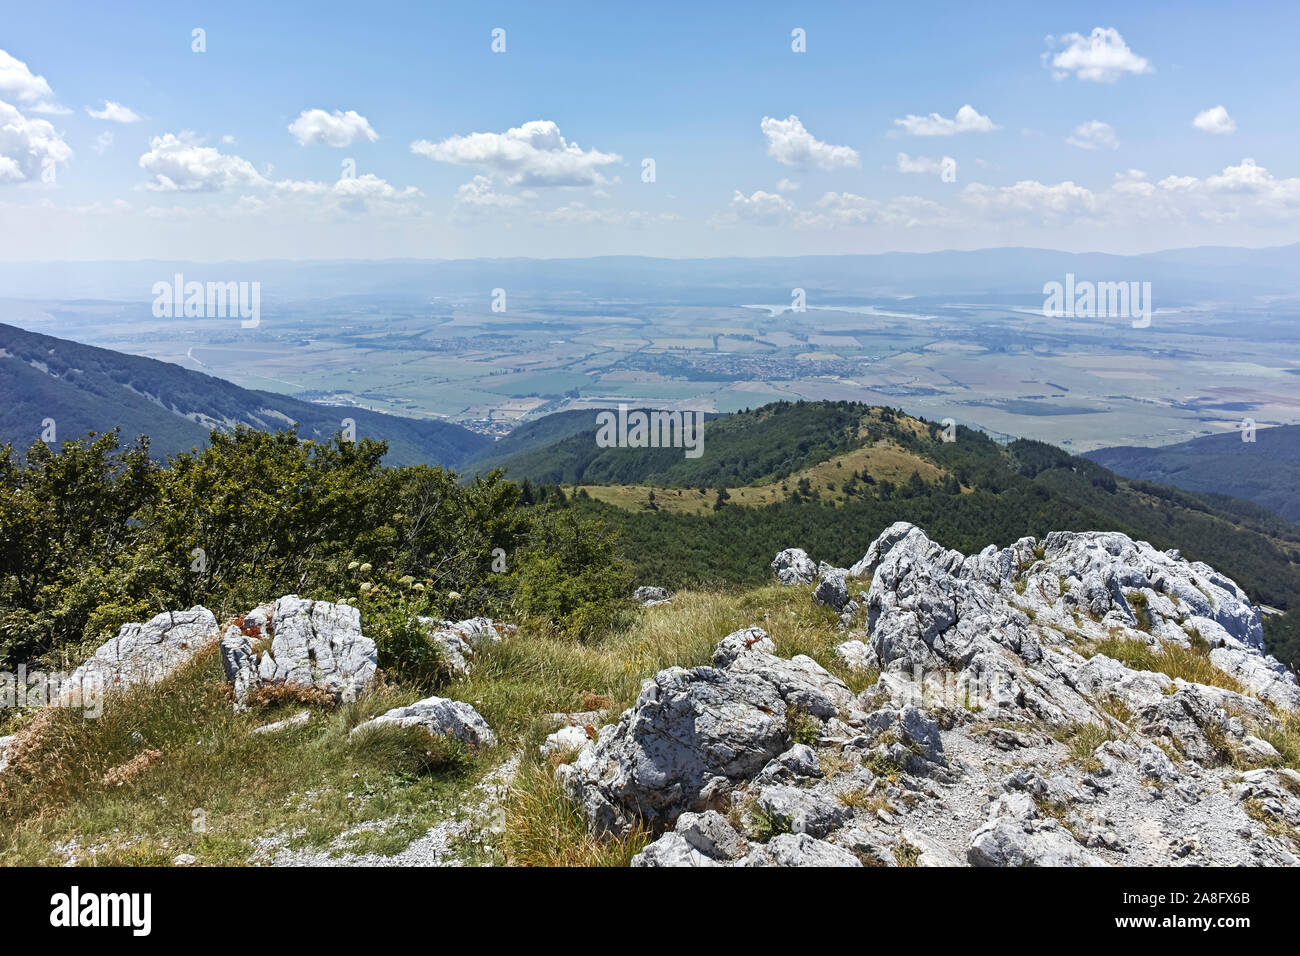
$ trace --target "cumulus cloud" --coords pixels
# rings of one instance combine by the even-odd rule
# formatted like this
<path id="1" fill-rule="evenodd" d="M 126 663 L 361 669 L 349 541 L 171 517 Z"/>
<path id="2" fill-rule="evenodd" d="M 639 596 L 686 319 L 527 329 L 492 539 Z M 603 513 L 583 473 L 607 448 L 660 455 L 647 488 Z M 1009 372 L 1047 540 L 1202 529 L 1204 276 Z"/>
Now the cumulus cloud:
<path id="1" fill-rule="evenodd" d="M 729 210 L 732 218 L 765 224 L 778 224 L 790 221 L 795 213 L 795 204 L 781 195 L 758 190 L 747 196 L 739 190 L 735 190 L 731 201 Z"/>
<path id="2" fill-rule="evenodd" d="M 1091 120 L 1077 126 L 1070 137 L 1066 138 L 1067 143 L 1076 147 L 1087 150 L 1116 149 L 1120 146 L 1114 130 L 1109 124 L 1095 120 Z"/>
<path id="3" fill-rule="evenodd" d="M 1264 227 L 1300 222 L 1300 178 L 1280 179 L 1248 157 L 1239 163 L 1207 177 L 1170 175 L 1154 183 L 1144 171 L 1131 169 L 1117 175 L 1108 189 L 1096 192 L 1069 181 L 1052 185 L 1029 180 L 1002 187 L 972 184 L 960 196 L 965 211 L 979 220 L 1006 220 L 1059 225 L 1067 222 L 1121 228 L 1137 223 L 1236 224 Z"/>
<path id="4" fill-rule="evenodd" d="M 203 146 L 194 134 L 186 131 L 178 135 L 170 133 L 150 139 L 150 150 L 140 157 L 139 166 L 154 177 L 144 187 L 154 191 L 214 192 L 230 188 L 265 186 L 269 183 L 251 163 L 238 156 L 224 154 L 213 147 Z"/>
<path id="5" fill-rule="evenodd" d="M 331 113 L 321 109 L 305 110 L 288 126 L 288 130 L 301 146 L 322 145 L 336 147 L 345 147 L 359 140 L 376 141 L 379 137 L 365 117 L 352 110 L 345 112 L 336 110 Z"/>
<path id="6" fill-rule="evenodd" d="M 1071 181 L 1050 185 L 1031 180 L 1022 180 L 1010 186 L 994 187 L 981 184 L 971 184 L 964 189 L 961 196 L 963 202 L 972 210 L 984 217 L 994 219 L 1027 218 L 1054 223 L 1064 218 L 1090 213 L 1096 209 L 1097 198 L 1090 190 Z"/>
<path id="7" fill-rule="evenodd" d="M 621 155 L 591 149 L 585 151 L 575 142 L 566 141 L 555 122 L 535 119 L 503 133 L 473 133 L 464 136 L 456 135 L 436 143 L 426 140 L 416 140 L 410 147 L 413 153 L 438 161 L 479 168 L 502 177 L 507 184 L 537 187 L 571 187 L 592 186 L 610 182 L 600 172 L 601 168 L 623 161 Z"/>
<path id="8" fill-rule="evenodd" d="M 767 140 L 769 155 L 782 164 L 796 166 L 815 165 L 824 169 L 859 166 L 859 154 L 848 146 L 831 145 L 816 139 L 803 125 L 797 116 L 792 114 L 784 120 L 768 117 L 761 119 L 761 129 Z"/>
<path id="9" fill-rule="evenodd" d="M 581 202 L 571 202 L 541 214 L 540 219 L 546 223 L 568 225 L 614 225 L 636 227 L 643 227 L 658 222 L 670 222 L 680 218 L 672 213 L 654 214 L 639 210 L 603 209 L 594 209 Z"/>
<path id="10" fill-rule="evenodd" d="M 939 203 L 916 196 L 899 196 L 878 200 L 847 192 L 826 192 L 813 205 L 801 209 L 787 198 L 759 190 L 748 196 L 737 190 L 733 195 L 727 214 L 714 218 L 713 225 L 734 226 L 743 224 L 831 229 L 865 227 L 892 227 L 939 226 L 952 224 L 957 218 L 953 211 Z"/>
<path id="11" fill-rule="evenodd" d="M 111 131 L 104 131 L 97 137 L 92 149 L 96 154 L 102 155 L 112 146 L 114 139 L 113 135 Z"/>
<path id="12" fill-rule="evenodd" d="M 118 102 L 105 100 L 103 108 L 98 111 L 87 106 L 86 111 L 92 118 L 101 120 L 128 124 L 141 121 L 142 117 L 129 108 Z"/>
<path id="13" fill-rule="evenodd" d="M 523 204 L 523 200 L 518 196 L 496 192 L 491 177 L 476 174 L 470 182 L 461 185 L 456 191 L 455 202 L 463 206 L 471 207 L 481 211 L 517 208 Z"/>
<path id="14" fill-rule="evenodd" d="M 827 192 L 817 201 L 815 209 L 801 216 L 799 224 L 807 226 L 850 227 L 910 227 L 944 225 L 955 219 L 952 211 L 939 203 L 916 196 L 897 196 L 881 201 L 846 192 Z"/>
<path id="15" fill-rule="evenodd" d="M 792 192 L 800 189 L 800 183 L 791 180 L 787 178 L 782 178 L 776 185 L 776 190 L 781 193 Z"/>
<path id="16" fill-rule="evenodd" d="M 1237 128 L 1235 122 L 1223 106 L 1220 105 L 1198 113 L 1193 120 L 1193 124 L 1196 128 L 1208 133 L 1220 135 L 1226 135 L 1235 132 Z"/>
<path id="17" fill-rule="evenodd" d="M 1134 53 L 1116 29 L 1097 27 L 1086 37 L 1078 33 L 1071 33 L 1058 37 L 1047 36 L 1050 49 L 1042 54 L 1043 64 L 1052 68 L 1055 79 L 1063 79 L 1072 74 L 1082 81 L 1113 83 L 1126 74 L 1138 75 L 1155 72 L 1147 59 Z"/>
<path id="18" fill-rule="evenodd" d="M 921 116 L 910 114 L 894 121 L 896 126 L 908 134 L 924 136 L 945 136 L 968 132 L 989 132 L 998 128 L 989 117 L 981 114 L 968 104 L 961 107 L 952 119 L 944 117 L 937 113 Z"/>
<path id="19" fill-rule="evenodd" d="M 17 59 L 4 50 L 0 48 L 0 99 L 6 100 L 25 110 L 37 113 L 64 114 L 72 112 L 59 104 L 49 84 L 43 76 L 33 74 L 26 63 Z"/>
<path id="20" fill-rule="evenodd" d="M 945 167 L 955 170 L 956 162 L 954 158 L 947 156 L 937 159 L 919 156 L 913 157 L 904 152 L 898 152 L 896 160 L 896 168 L 898 172 L 910 174 L 941 174 Z"/>
<path id="21" fill-rule="evenodd" d="M 54 175 L 60 167 L 66 165 L 74 154 L 49 121 L 27 117 L 11 104 L 0 100 L 0 183 L 34 181 Z"/>

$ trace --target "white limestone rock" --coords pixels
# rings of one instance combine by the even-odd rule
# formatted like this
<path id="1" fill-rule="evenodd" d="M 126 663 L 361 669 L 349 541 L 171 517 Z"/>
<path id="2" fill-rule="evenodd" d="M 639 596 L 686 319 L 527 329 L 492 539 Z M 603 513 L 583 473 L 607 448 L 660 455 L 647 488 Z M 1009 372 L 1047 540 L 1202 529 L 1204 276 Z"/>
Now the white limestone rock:
<path id="1" fill-rule="evenodd" d="M 163 679 L 193 657 L 195 653 L 218 639 L 219 631 L 214 615 L 206 608 L 196 606 L 186 611 L 164 612 L 146 622 L 123 625 L 116 636 L 99 647 L 91 658 L 75 670 L 59 688 L 59 697 L 66 702 L 76 695 L 89 700 L 91 694 L 124 690 L 138 684 L 151 684 Z"/>
<path id="2" fill-rule="evenodd" d="M 370 729 L 387 726 L 422 727 L 434 736 L 451 736 L 473 747 L 482 749 L 493 746 L 496 742 L 495 735 L 483 717 L 468 703 L 433 696 L 404 707 L 397 707 L 352 729 L 352 736 Z"/>
<path id="3" fill-rule="evenodd" d="M 243 705 L 249 695 L 260 686 L 278 683 L 326 691 L 342 702 L 354 701 L 374 678 L 377 670 L 377 649 L 374 641 L 362 634 L 359 610 L 352 606 L 312 601 L 289 595 L 257 608 L 242 617 L 242 626 L 230 624 L 221 638 L 221 654 L 227 678 L 232 682 L 237 705 Z"/>

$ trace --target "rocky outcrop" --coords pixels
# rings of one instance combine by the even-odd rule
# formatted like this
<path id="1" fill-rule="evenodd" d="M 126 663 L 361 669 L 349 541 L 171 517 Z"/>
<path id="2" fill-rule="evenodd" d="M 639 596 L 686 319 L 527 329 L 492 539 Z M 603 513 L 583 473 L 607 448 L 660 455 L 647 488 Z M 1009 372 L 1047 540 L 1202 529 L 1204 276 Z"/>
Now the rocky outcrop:
<path id="1" fill-rule="evenodd" d="M 732 784 L 752 778 L 791 744 L 791 718 L 802 713 L 827 718 L 854 698 L 846 686 L 806 656 L 787 661 L 775 656 L 770 638 L 761 629 L 753 628 L 728 635 L 716 648 L 713 667 L 669 668 L 643 684 L 637 703 L 582 750 L 574 763 L 559 767 L 558 778 L 583 808 L 595 829 L 621 832 L 638 819 L 658 826 L 672 822 L 681 813 L 724 804 Z"/>
<path id="2" fill-rule="evenodd" d="M 86 699 L 107 692 L 123 690 L 137 684 L 154 683 L 168 676 L 200 650 L 217 640 L 219 632 L 214 615 L 206 608 L 195 606 L 187 611 L 165 612 L 144 623 L 131 623 L 122 626 L 117 635 L 99 647 L 92 657 L 74 671 L 59 689 L 59 698 L 67 700 L 75 696 Z"/>
<path id="3" fill-rule="evenodd" d="M 352 735 L 387 726 L 408 727 L 421 727 L 433 736 L 451 736 L 472 747 L 485 748 L 495 745 L 496 738 L 485 719 L 470 704 L 434 696 L 416 702 L 410 705 L 393 709 L 352 729 Z"/>
<path id="4" fill-rule="evenodd" d="M 1236 584 L 1208 567 L 1113 533 L 1059 533 L 968 556 L 942 547 L 909 523 L 887 528 L 848 571 L 812 562 L 798 549 L 783 550 L 772 566 L 783 584 L 806 587 L 814 601 L 849 610 L 844 579 L 871 578 L 859 617 L 834 655 L 842 673 L 881 672 L 875 684 L 855 696 L 841 680 L 807 657 L 782 658 L 769 633 L 754 627 L 722 638 L 708 668 L 668 668 L 643 685 L 638 701 L 556 772 L 595 832 L 623 832 L 640 822 L 658 835 L 635 859 L 638 866 L 843 865 L 910 866 L 1300 865 L 1300 774 L 1277 766 L 1282 757 L 1269 741 L 1280 729 L 1279 715 L 1300 701 L 1294 677 L 1263 652 L 1259 614 Z M 1167 668 L 1198 680 L 1128 666 L 1117 657 L 1158 666 L 1171 646 L 1195 667 Z"/>
<path id="5" fill-rule="evenodd" d="M 817 564 L 801 549 L 794 548 L 780 551 L 770 565 L 782 585 L 791 586 L 810 583 L 816 579 L 818 571 Z"/>
<path id="6" fill-rule="evenodd" d="M 257 688 L 277 684 L 322 691 L 342 702 L 354 701 L 377 675 L 377 649 L 374 641 L 362 634 L 359 610 L 352 606 L 307 600 L 292 594 L 256 608 L 227 627 L 221 638 L 220 650 L 227 678 L 232 684 L 237 705 L 243 705 Z"/>
<path id="7" fill-rule="evenodd" d="M 453 674 L 466 675 L 470 672 L 476 649 L 499 642 L 518 633 L 518 627 L 484 617 L 477 617 L 455 622 L 419 616 L 418 621 L 426 630 L 430 641 L 438 646 L 447 669 Z"/>
<path id="8" fill-rule="evenodd" d="M 641 602 L 643 606 L 658 606 L 670 601 L 669 593 L 665 588 L 654 586 L 641 586 L 634 589 L 634 599 Z"/>

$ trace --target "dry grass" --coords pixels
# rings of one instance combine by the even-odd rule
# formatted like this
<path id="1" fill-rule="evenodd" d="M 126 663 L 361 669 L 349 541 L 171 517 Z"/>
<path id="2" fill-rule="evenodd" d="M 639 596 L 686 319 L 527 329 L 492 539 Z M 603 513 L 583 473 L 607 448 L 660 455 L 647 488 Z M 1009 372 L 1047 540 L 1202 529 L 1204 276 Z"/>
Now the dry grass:
<path id="1" fill-rule="evenodd" d="M 102 779 L 102 784 L 107 787 L 123 786 L 132 782 L 146 771 L 163 756 L 161 751 L 154 749 L 147 749 L 142 751 L 130 760 L 109 770 Z"/>
<path id="2" fill-rule="evenodd" d="M 107 699 L 102 717 L 87 720 L 80 710 L 47 708 L 28 725 L 11 754 L 11 765 L 0 777 L 0 865 L 63 863 L 54 848 L 74 841 L 84 862 L 94 847 L 94 863 L 167 865 L 178 852 L 193 853 L 204 864 L 247 863 L 257 838 L 276 831 L 297 832 L 296 846 L 325 846 L 340 833 L 359 824 L 400 819 L 420 834 L 448 813 L 488 766 L 483 758 L 459 761 L 425 733 L 419 747 L 398 733 L 375 740 L 349 737 L 349 731 L 368 717 L 417 698 L 410 689 L 383 689 L 359 703 L 324 713 L 321 719 L 271 735 L 250 733 L 275 712 L 236 713 L 230 704 L 218 655 L 209 648 L 158 685 L 136 688 Z"/>
<path id="3" fill-rule="evenodd" d="M 597 837 L 588 832 L 582 812 L 562 791 L 554 778 L 554 768 L 549 761 L 530 759 L 523 763 L 503 802 L 505 829 L 501 848 L 506 864 L 521 866 L 579 866 L 584 867 L 625 866 L 651 839 L 650 834 L 639 827 L 622 837 Z"/>
<path id="4" fill-rule="evenodd" d="M 1198 646 L 1187 648 L 1172 644 L 1165 644 L 1157 651 L 1143 640 L 1112 636 L 1093 643 L 1088 649 L 1089 655 L 1100 654 L 1113 658 L 1131 669 L 1163 673 L 1172 678 L 1213 686 L 1244 694 L 1246 689 L 1236 680 L 1213 665 L 1205 648 Z"/>
<path id="5" fill-rule="evenodd" d="M 534 755 L 550 726 L 544 714 L 608 708 L 610 721 L 635 701 L 643 681 L 665 667 L 707 665 L 718 640 L 736 629 L 756 624 L 770 633 L 781 655 L 807 654 L 855 686 L 863 679 L 838 668 L 832 650 L 842 639 L 833 612 L 810 602 L 807 590 L 772 587 L 746 592 L 681 592 L 667 605 L 640 611 L 622 633 L 586 641 L 535 631 L 480 649 L 473 673 L 441 686 L 378 685 L 360 701 L 339 707 L 288 688 L 267 689 L 248 713 L 235 713 L 216 650 L 206 648 L 167 680 L 110 697 L 100 719 L 85 719 L 79 711 L 47 708 L 30 721 L 10 754 L 11 766 L 0 778 L 0 864 L 61 864 L 56 848 L 75 840 L 82 861 L 93 846 L 95 863 L 166 864 L 178 853 L 192 853 L 204 864 L 247 863 L 259 838 L 271 833 L 292 833 L 292 848 L 326 847 L 338 834 L 362 824 L 372 825 L 365 848 L 394 853 L 454 810 L 482 775 L 508 752 L 523 752 L 523 764 L 507 796 L 501 850 L 506 862 L 533 865 L 626 863 L 649 838 L 639 831 L 614 842 L 587 836 L 580 812 L 555 785 L 552 764 Z M 348 733 L 367 718 L 433 693 L 475 705 L 502 740 L 495 753 L 471 754 L 430 741 L 428 735 Z M 300 709 L 305 702 L 317 716 L 274 735 L 252 734 L 252 728 Z M 195 811 L 200 811 L 206 828 L 194 829 Z"/>

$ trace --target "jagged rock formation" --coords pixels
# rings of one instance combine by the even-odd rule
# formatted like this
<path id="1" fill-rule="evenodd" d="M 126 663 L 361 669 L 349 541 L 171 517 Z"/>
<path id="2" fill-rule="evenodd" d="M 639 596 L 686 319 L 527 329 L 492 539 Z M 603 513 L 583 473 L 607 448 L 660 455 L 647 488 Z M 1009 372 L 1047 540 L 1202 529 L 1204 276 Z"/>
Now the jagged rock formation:
<path id="1" fill-rule="evenodd" d="M 235 700 L 241 706 L 256 689 L 273 683 L 322 690 L 345 702 L 355 700 L 374 678 L 377 668 L 377 645 L 362 633 L 359 611 L 353 606 L 301 599 L 295 595 L 290 595 L 260 606 L 226 627 L 221 639 L 221 655 L 227 678 L 233 683 Z"/>
<path id="2" fill-rule="evenodd" d="M 99 647 L 91 658 L 76 669 L 60 687 L 59 695 L 63 700 L 75 696 L 88 699 L 92 694 L 122 690 L 137 684 L 154 683 L 166 677 L 201 649 L 217 639 L 219 633 L 215 617 L 205 608 L 197 606 L 185 611 L 163 612 L 147 622 L 124 624 L 116 636 Z"/>
<path id="3" fill-rule="evenodd" d="M 784 550 L 778 554 L 772 562 L 771 567 L 781 584 L 788 586 L 810 583 L 817 577 L 817 566 L 802 549 L 794 548 Z"/>
<path id="4" fill-rule="evenodd" d="M 434 736 L 452 736 L 469 745 L 478 748 L 486 748 L 495 744 L 496 738 L 485 719 L 470 704 L 434 696 L 416 702 L 410 705 L 393 709 L 352 729 L 351 734 L 355 735 L 368 729 L 390 725 L 402 727 L 422 727 Z"/>
<path id="5" fill-rule="evenodd" d="M 808 657 L 783 659 L 768 634 L 754 627 L 727 635 L 716 648 L 711 667 L 665 669 L 643 685 L 638 701 L 556 773 L 595 831 L 622 832 L 640 821 L 661 835 L 636 858 L 635 865 L 1019 865 L 1300 864 L 1300 773 L 1283 767 L 1269 738 L 1280 739 L 1282 715 L 1300 708 L 1296 678 L 1264 652 L 1259 612 L 1237 585 L 1207 566 L 1114 533 L 1058 533 L 967 556 L 940 547 L 916 527 L 900 522 L 883 533 L 847 573 L 823 567 L 817 575 L 803 551 L 783 550 L 772 567 L 787 586 L 814 585 L 809 598 L 837 606 L 840 575 L 871 579 L 863 614 L 836 652 L 841 666 L 880 675 L 858 695 Z M 1161 672 L 1193 661 L 1195 681 Z M 1105 649 L 1150 669 L 1138 669 L 1098 651 Z"/>

